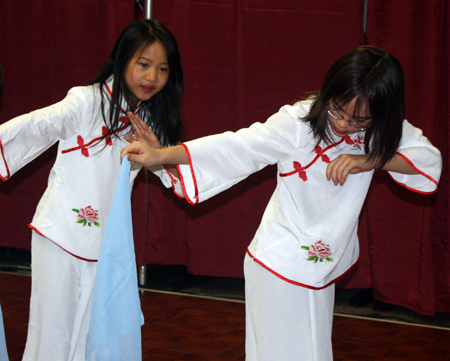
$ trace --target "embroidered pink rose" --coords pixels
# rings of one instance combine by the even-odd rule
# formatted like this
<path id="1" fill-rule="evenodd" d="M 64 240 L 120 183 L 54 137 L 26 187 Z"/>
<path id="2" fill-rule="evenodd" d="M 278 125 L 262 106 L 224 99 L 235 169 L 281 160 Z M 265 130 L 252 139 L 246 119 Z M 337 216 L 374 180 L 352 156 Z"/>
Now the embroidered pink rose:
<path id="1" fill-rule="evenodd" d="M 134 128 L 132 128 L 126 135 L 130 136 L 132 138 L 136 141 L 140 140 L 139 139 L 139 138 Z"/>
<path id="2" fill-rule="evenodd" d="M 357 135 L 354 140 L 354 143 L 352 148 L 350 149 L 355 150 L 359 150 L 363 149 L 364 145 L 365 145 L 364 141 L 364 137 L 360 135 Z"/>
<path id="3" fill-rule="evenodd" d="M 77 209 L 71 209 L 78 214 L 76 223 L 80 223 L 84 226 L 86 226 L 86 224 L 90 227 L 92 224 L 98 227 L 100 227 L 99 219 L 98 214 L 98 210 L 94 210 L 91 205 L 87 206 L 88 207 Z"/>
<path id="4" fill-rule="evenodd" d="M 309 246 L 301 246 L 301 248 L 307 250 L 308 261 L 314 261 L 314 263 L 326 261 L 329 262 L 333 262 L 333 258 L 331 257 L 332 253 L 330 248 L 328 244 L 325 244 L 322 240 L 318 240 L 313 244 Z"/>

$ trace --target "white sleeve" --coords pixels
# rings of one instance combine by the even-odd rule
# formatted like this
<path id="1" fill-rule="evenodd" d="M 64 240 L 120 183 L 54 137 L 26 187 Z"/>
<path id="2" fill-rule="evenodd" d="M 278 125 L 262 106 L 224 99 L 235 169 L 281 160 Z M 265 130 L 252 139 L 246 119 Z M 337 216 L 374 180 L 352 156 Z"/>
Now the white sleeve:
<path id="1" fill-rule="evenodd" d="M 84 113 L 93 100 L 88 101 L 82 87 L 71 89 L 64 100 L 48 107 L 40 109 L 24 115 L 19 116 L 5 123 L 0 126 L 0 147 L 2 155 L 0 162 L 0 175 L 1 179 L 6 180 L 13 174 L 25 165 L 37 157 L 59 140 L 68 138 L 76 134 L 80 126 Z"/>
<path id="2" fill-rule="evenodd" d="M 268 119 L 266 123 L 255 123 L 248 128 L 242 129 L 236 132 L 227 132 L 202 138 L 183 144 L 187 152 L 191 164 L 178 167 L 184 195 L 189 203 L 194 204 L 205 200 L 227 189 L 268 165 L 275 164 L 291 156 L 300 145 L 302 128 L 306 126 L 302 121 L 293 117 L 285 111 L 280 111 Z"/>
<path id="3" fill-rule="evenodd" d="M 393 172 L 388 172 L 395 181 L 406 188 L 416 192 L 425 194 L 434 193 L 437 189 L 437 185 L 439 181 L 442 169 L 442 158 L 438 149 L 432 145 L 430 141 L 424 136 L 421 130 L 413 126 L 404 119 L 403 126 L 403 131 L 401 143 L 398 149 L 397 153 L 405 159 L 419 174 L 410 175 Z"/>
<path id="4" fill-rule="evenodd" d="M 165 187 L 168 188 L 172 187 L 173 190 L 175 194 L 181 198 L 184 198 L 182 186 L 180 180 L 174 175 L 166 168 L 162 166 L 159 167 L 151 169 L 152 172 L 157 176 L 158 176 Z"/>

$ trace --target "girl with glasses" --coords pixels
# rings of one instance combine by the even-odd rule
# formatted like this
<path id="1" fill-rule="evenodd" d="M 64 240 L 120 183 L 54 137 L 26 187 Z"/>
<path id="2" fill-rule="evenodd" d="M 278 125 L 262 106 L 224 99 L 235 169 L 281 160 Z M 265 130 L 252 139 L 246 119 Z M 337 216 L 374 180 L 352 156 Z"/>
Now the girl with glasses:
<path id="1" fill-rule="evenodd" d="M 435 193 L 440 176 L 442 159 L 440 153 L 418 129 L 403 119 L 404 103 L 403 70 L 397 59 L 379 48 L 363 46 L 352 50 L 339 59 L 329 70 L 320 89 L 307 98 L 293 105 L 284 106 L 264 123 L 256 123 L 246 129 L 202 138 L 167 149 L 152 149 L 139 142 L 132 143 L 121 152 L 132 161 L 148 167 L 163 164 L 178 164 L 181 182 L 174 183 L 175 191 L 183 193 L 189 203 L 195 204 L 208 199 L 270 164 L 278 164 L 277 186 L 263 216 L 260 226 L 249 246 L 244 261 L 246 288 L 246 361 L 332 360 L 331 332 L 332 328 L 335 282 L 349 272 L 357 261 L 359 252 L 357 233 L 358 218 L 375 169 L 383 169 L 389 172 L 395 181 L 406 188 L 425 194 Z M 152 134 L 137 117 L 129 115 L 141 139 Z"/>

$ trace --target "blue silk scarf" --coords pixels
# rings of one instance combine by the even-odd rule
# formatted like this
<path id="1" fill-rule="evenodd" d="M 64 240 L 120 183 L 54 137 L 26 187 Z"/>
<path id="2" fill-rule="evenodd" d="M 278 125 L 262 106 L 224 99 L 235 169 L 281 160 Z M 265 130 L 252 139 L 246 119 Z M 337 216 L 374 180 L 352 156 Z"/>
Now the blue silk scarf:
<path id="1" fill-rule="evenodd" d="M 87 340 L 86 351 L 86 361 L 142 361 L 141 334 L 141 326 L 143 322 L 137 283 L 137 274 L 132 227 L 130 191 L 130 164 L 127 158 L 123 158 L 121 171 L 108 217 L 100 251 L 93 294 L 90 324 Z"/>

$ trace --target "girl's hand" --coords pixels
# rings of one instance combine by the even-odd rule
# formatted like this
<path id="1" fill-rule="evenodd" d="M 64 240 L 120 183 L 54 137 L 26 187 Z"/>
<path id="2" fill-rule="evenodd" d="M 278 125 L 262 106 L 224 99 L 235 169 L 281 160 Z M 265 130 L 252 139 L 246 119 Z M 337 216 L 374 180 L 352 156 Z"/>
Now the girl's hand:
<path id="1" fill-rule="evenodd" d="M 371 161 L 369 164 L 368 161 L 369 155 L 358 155 L 342 154 L 328 164 L 326 172 L 326 176 L 328 181 L 332 180 L 335 185 L 343 185 L 346 180 L 348 174 L 355 174 L 370 171 L 375 168 Z"/>
<path id="2" fill-rule="evenodd" d="M 132 113 L 133 112 L 128 112 L 127 115 L 131 122 L 134 128 L 139 139 L 139 141 L 152 148 L 157 149 L 166 148 L 161 145 L 158 139 L 153 132 L 147 125 L 139 116 Z M 129 136 L 125 136 L 125 140 L 132 143 L 136 140 Z"/>
<path id="3" fill-rule="evenodd" d="M 121 155 L 121 160 L 126 156 L 127 156 L 132 166 L 138 164 L 143 166 L 147 168 L 157 165 L 159 165 L 158 161 L 159 157 L 158 151 L 154 149 L 139 141 L 135 141 L 129 145 L 123 149 L 122 148 Z"/>

